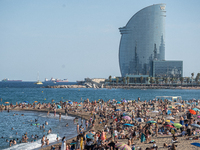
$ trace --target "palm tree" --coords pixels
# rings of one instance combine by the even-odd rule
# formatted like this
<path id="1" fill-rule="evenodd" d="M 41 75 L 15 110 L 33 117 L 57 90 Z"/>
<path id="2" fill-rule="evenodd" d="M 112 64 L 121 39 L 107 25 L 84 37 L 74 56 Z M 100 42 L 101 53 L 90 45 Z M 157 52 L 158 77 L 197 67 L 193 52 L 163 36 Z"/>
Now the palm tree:
<path id="1" fill-rule="evenodd" d="M 151 84 L 154 83 L 154 78 L 152 77 L 150 77 L 150 82 Z"/>
<path id="2" fill-rule="evenodd" d="M 180 76 L 181 86 L 182 84 L 184 80 L 184 79 L 185 78 L 181 77 Z"/>
<path id="3" fill-rule="evenodd" d="M 169 83 L 168 82 L 168 78 L 164 78 L 165 84 Z"/>
<path id="4" fill-rule="evenodd" d="M 156 84 L 159 84 L 159 78 L 157 77 L 154 79 L 156 80 Z"/>
<path id="5" fill-rule="evenodd" d="M 148 77 L 146 78 L 147 82 L 148 83 L 149 83 L 150 77 Z"/>
<path id="6" fill-rule="evenodd" d="M 191 76 L 192 80 L 192 87 L 193 85 L 193 81 L 194 73 L 191 73 L 192 78 Z"/>
<path id="7" fill-rule="evenodd" d="M 124 78 L 123 76 L 123 82 L 125 85 L 126 80 L 125 76 Z"/>
<path id="8" fill-rule="evenodd" d="M 116 82 L 118 86 L 119 79 L 120 78 L 116 77 Z"/>
<path id="9" fill-rule="evenodd" d="M 126 77 L 127 85 L 129 84 L 129 77 L 128 76 Z"/>
<path id="10" fill-rule="evenodd" d="M 137 78 L 134 78 L 134 83 L 136 83 L 137 82 Z"/>
<path id="11" fill-rule="evenodd" d="M 187 79 L 187 85 L 190 81 L 190 78 L 188 76 Z"/>
<path id="12" fill-rule="evenodd" d="M 198 84 L 199 84 L 200 73 L 197 73 L 197 75 L 195 79 L 197 85 Z"/>
<path id="13" fill-rule="evenodd" d="M 112 76 L 110 74 L 109 79 L 110 85 L 112 81 Z"/>
<path id="14" fill-rule="evenodd" d="M 141 85 L 143 81 L 143 76 L 141 76 L 140 79 Z"/>

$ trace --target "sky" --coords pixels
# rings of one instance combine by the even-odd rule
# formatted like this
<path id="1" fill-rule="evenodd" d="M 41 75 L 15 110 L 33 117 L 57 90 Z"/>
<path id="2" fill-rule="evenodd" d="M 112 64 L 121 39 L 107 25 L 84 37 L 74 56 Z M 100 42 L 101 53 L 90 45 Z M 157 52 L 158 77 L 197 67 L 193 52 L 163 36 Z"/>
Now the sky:
<path id="1" fill-rule="evenodd" d="M 119 45 L 121 36 L 118 28 L 125 26 L 129 19 L 137 12 L 145 7 L 155 4 L 162 3 L 166 3 L 166 21 L 165 30 L 166 34 L 165 41 L 165 60 L 183 60 L 183 76 L 189 77 L 193 71 L 195 75 L 200 71 L 199 59 L 200 53 L 200 0 L 162 0 L 164 1 L 156 0 L 28 0 L 0 0 L 0 80 L 7 78 L 14 80 L 20 79 L 24 81 L 36 81 L 38 72 L 39 72 L 39 78 L 42 82 L 46 78 L 50 79 L 52 77 L 62 79 L 67 79 L 70 81 L 83 80 L 87 77 L 92 78 L 107 78 L 111 75 L 112 77 L 117 76 L 121 76 L 119 66 L 119 62 L 118 58 L 119 52 Z"/>

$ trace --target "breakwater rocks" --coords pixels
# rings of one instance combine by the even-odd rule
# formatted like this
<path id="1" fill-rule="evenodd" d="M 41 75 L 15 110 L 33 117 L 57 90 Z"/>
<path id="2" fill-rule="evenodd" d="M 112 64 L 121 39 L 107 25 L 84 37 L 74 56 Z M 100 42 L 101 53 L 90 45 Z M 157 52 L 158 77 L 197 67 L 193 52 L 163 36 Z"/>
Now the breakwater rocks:
<path id="1" fill-rule="evenodd" d="M 84 85 L 59 85 L 49 86 L 49 85 L 41 88 L 86 88 L 86 86 Z"/>

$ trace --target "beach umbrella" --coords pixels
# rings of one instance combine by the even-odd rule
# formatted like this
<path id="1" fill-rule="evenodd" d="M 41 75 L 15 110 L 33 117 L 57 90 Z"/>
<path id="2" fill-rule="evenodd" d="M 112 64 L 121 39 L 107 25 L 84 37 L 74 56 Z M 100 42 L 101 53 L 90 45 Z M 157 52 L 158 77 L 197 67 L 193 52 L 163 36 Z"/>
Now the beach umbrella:
<path id="1" fill-rule="evenodd" d="M 121 111 L 121 109 L 117 109 L 114 111 Z"/>
<path id="2" fill-rule="evenodd" d="M 124 124 L 124 126 L 130 126 L 130 127 L 135 125 L 129 124 Z"/>
<path id="3" fill-rule="evenodd" d="M 77 106 L 81 106 L 79 103 Z"/>
<path id="4" fill-rule="evenodd" d="M 126 112 L 122 114 L 124 115 L 122 116 L 126 116 L 130 115 Z"/>
<path id="5" fill-rule="evenodd" d="M 172 113 L 171 110 L 168 110 L 167 113 L 169 115 Z"/>
<path id="6" fill-rule="evenodd" d="M 190 144 L 198 147 L 200 147 L 200 143 L 192 143 Z"/>
<path id="7" fill-rule="evenodd" d="M 61 109 L 61 106 L 59 105 L 57 105 L 57 108 Z"/>
<path id="8" fill-rule="evenodd" d="M 200 111 L 198 108 L 193 108 L 192 110 L 196 111 Z"/>
<path id="9" fill-rule="evenodd" d="M 159 111 L 152 111 L 152 113 L 159 113 Z"/>
<path id="10" fill-rule="evenodd" d="M 9 104 L 9 102 L 5 102 L 5 104 Z"/>
<path id="11" fill-rule="evenodd" d="M 131 120 L 132 119 L 128 116 L 123 116 L 122 118 L 127 120 Z"/>
<path id="12" fill-rule="evenodd" d="M 170 120 L 165 120 L 165 122 L 168 122 L 174 124 L 174 122 Z"/>
<path id="13" fill-rule="evenodd" d="M 194 110 L 190 109 L 189 110 L 189 111 L 191 114 L 196 115 L 196 112 Z"/>
<path id="14" fill-rule="evenodd" d="M 169 117 L 166 117 L 166 119 L 171 120 L 175 119 L 171 116 L 167 116 Z"/>
<path id="15" fill-rule="evenodd" d="M 127 145 L 124 143 L 118 142 L 120 143 L 116 143 L 115 146 L 117 148 L 120 150 L 131 150 L 131 148 Z"/>
<path id="16" fill-rule="evenodd" d="M 174 126 L 177 128 L 179 128 L 183 126 L 179 123 L 174 123 Z"/>
<path id="17" fill-rule="evenodd" d="M 180 103 L 175 103 L 175 105 L 183 105 Z"/>
<path id="18" fill-rule="evenodd" d="M 166 127 L 173 128 L 175 128 L 171 125 L 166 125 Z"/>
<path id="19" fill-rule="evenodd" d="M 192 105 L 190 103 L 186 103 L 188 105 Z"/>
<path id="20" fill-rule="evenodd" d="M 73 103 L 70 101 L 67 103 L 72 105 Z"/>
<path id="21" fill-rule="evenodd" d="M 124 99 L 123 101 L 122 99 L 122 102 L 126 103 L 128 102 Z"/>
<path id="22" fill-rule="evenodd" d="M 121 104 L 121 102 L 117 102 L 117 104 Z"/>
<path id="23" fill-rule="evenodd" d="M 191 124 L 192 127 L 200 128 L 200 125 L 196 124 Z"/>
<path id="24" fill-rule="evenodd" d="M 39 101 L 34 101 L 36 103 Z"/>
<path id="25" fill-rule="evenodd" d="M 28 101 L 24 101 L 24 103 L 30 103 Z"/>
<path id="26" fill-rule="evenodd" d="M 94 140 L 94 134 L 92 133 L 88 133 L 86 136 L 86 138 Z"/>
<path id="27" fill-rule="evenodd" d="M 168 99 L 168 101 L 172 102 L 172 100 Z"/>
<path id="28" fill-rule="evenodd" d="M 200 118 L 200 116 L 197 116 L 197 118 Z"/>
<path id="29" fill-rule="evenodd" d="M 149 120 L 151 121 L 146 122 L 149 123 L 158 123 L 155 121 Z"/>

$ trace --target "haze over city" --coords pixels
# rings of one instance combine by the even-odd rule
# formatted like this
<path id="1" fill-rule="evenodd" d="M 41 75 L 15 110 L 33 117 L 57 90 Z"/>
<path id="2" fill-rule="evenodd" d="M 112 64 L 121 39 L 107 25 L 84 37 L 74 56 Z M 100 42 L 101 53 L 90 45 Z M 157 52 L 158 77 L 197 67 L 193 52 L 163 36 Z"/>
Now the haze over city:
<path id="1" fill-rule="evenodd" d="M 161 3 L 166 3 L 166 23 L 165 30 L 166 34 L 165 45 L 165 60 L 183 60 L 183 76 L 190 77 L 192 72 L 196 75 L 200 70 L 199 64 L 200 46 L 200 12 L 199 8 L 200 1 L 196 0 L 192 1 L 177 1 L 169 0 L 165 1 L 151 0 L 145 0 L 141 1 L 135 0 L 129 0 L 123 1 L 115 0 L 105 1 L 107 0 L 99 1 L 90 0 L 84 1 L 71 1 L 61 0 L 57 1 L 53 0 L 44 1 L 36 0 L 32 1 L 18 0 L 19 1 L 11 0 L 2 0 L 0 3 L 0 53 L 0 81 L 4 78 L 15 79 L 20 79 L 24 81 L 36 81 L 38 71 L 41 82 L 46 78 L 51 78 L 51 77 L 63 79 L 67 78 L 70 81 L 82 80 L 86 77 L 95 78 L 108 78 L 109 75 L 114 76 L 121 76 L 118 62 L 119 44 L 121 36 L 118 28 L 125 26 L 129 19 L 140 10 L 150 5 Z"/>

